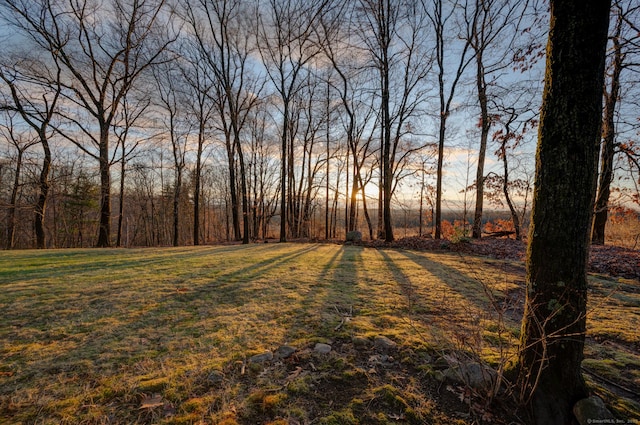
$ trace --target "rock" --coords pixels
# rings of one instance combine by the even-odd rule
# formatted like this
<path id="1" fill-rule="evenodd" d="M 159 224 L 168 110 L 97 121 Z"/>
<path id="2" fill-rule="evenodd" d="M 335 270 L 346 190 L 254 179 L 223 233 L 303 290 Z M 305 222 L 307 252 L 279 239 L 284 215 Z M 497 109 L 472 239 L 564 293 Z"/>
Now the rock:
<path id="1" fill-rule="evenodd" d="M 348 231 L 346 235 L 346 241 L 349 242 L 361 242 L 362 240 L 362 233 L 359 231 Z"/>
<path id="2" fill-rule="evenodd" d="M 253 355 L 255 356 L 250 357 L 249 362 L 252 363 L 264 363 L 272 360 L 273 358 L 273 354 L 270 350 L 261 354 Z"/>
<path id="3" fill-rule="evenodd" d="M 286 345 L 282 345 L 284 346 L 281 346 L 275 351 L 274 356 L 277 358 L 281 359 L 285 359 L 289 357 L 298 350 L 294 347 Z"/>
<path id="4" fill-rule="evenodd" d="M 493 386 L 497 378 L 497 375 L 495 371 L 487 366 L 477 363 L 461 363 L 447 369 L 443 372 L 444 377 L 468 386 L 475 389 L 485 388 L 489 388 Z"/>
<path id="5" fill-rule="evenodd" d="M 376 354 L 370 356 L 368 360 L 368 365 L 371 367 L 379 366 L 385 368 L 392 367 L 395 363 L 395 359 L 391 356 L 384 354 Z"/>
<path id="6" fill-rule="evenodd" d="M 397 343 L 388 338 L 384 336 L 377 336 L 374 340 L 374 345 L 375 347 L 384 351 L 385 350 L 393 349 L 397 347 Z"/>
<path id="7" fill-rule="evenodd" d="M 591 396 L 576 403 L 573 408 L 573 413 L 580 425 L 585 425 L 597 423 L 614 423 L 615 417 L 613 415 L 606 407 L 602 399 L 596 396 Z"/>
<path id="8" fill-rule="evenodd" d="M 314 346 L 314 351 L 321 354 L 327 354 L 331 351 L 332 347 L 330 345 L 322 343 L 316 343 L 315 348 Z"/>
<path id="9" fill-rule="evenodd" d="M 369 339 L 362 337 L 358 336 L 354 336 L 353 338 L 352 336 L 352 341 L 353 345 L 357 348 L 364 348 L 369 347 L 370 343 Z"/>

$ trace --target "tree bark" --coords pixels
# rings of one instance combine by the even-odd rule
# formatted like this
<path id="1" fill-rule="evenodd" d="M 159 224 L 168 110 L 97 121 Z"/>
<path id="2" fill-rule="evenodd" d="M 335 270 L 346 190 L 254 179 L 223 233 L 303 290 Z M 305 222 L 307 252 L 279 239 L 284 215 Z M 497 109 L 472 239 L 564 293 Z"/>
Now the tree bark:
<path id="1" fill-rule="evenodd" d="M 109 141 L 108 137 L 109 127 L 108 123 L 102 123 L 100 131 L 99 156 L 100 180 L 100 214 L 98 239 L 96 245 L 98 247 L 111 247 L 111 242 L 110 238 L 111 232 L 111 181 L 109 155 Z"/>
<path id="2" fill-rule="evenodd" d="M 122 140 L 122 154 L 120 168 L 120 183 L 119 198 L 118 215 L 118 219 L 116 243 L 116 247 L 122 247 L 122 235 L 124 220 L 125 186 L 126 162 L 125 140 Z"/>
<path id="3" fill-rule="evenodd" d="M 237 241 L 241 239 L 241 231 L 239 219 L 239 206 L 237 192 L 237 184 L 235 164 L 235 144 L 232 140 L 230 131 L 225 136 L 226 140 L 227 154 L 229 173 L 229 187 L 231 203 L 231 210 L 233 233 L 233 238 Z M 225 129 L 225 133 L 229 130 Z"/>
<path id="4" fill-rule="evenodd" d="M 519 241 L 521 240 L 521 229 L 520 220 L 517 212 L 513 202 L 509 193 L 509 173 L 508 160 L 506 148 L 506 143 L 507 139 L 505 138 L 502 143 L 501 148 L 501 153 L 503 164 L 503 168 L 504 174 L 502 190 L 511 215 L 512 220 L 515 232 L 515 239 Z M 508 135 L 508 129 L 507 132 Z"/>
<path id="5" fill-rule="evenodd" d="M 39 188 L 40 192 L 36 203 L 35 210 L 34 226 L 36 239 L 36 248 L 41 249 L 46 248 L 46 236 L 44 223 L 46 210 L 46 205 L 50 186 L 49 181 L 49 175 L 51 168 L 51 151 L 45 134 L 44 137 L 40 137 L 42 147 L 44 154 L 43 163 L 39 179 Z"/>
<path id="6" fill-rule="evenodd" d="M 539 131 L 534 199 L 527 255 L 527 295 L 522 329 L 519 377 L 523 397 L 537 425 L 565 425 L 573 422 L 572 406 L 588 394 L 581 372 L 586 325 L 587 282 L 586 267 L 595 190 L 602 107 L 602 93 L 610 0 L 551 0 L 551 16 L 544 92 Z"/>
<path id="7" fill-rule="evenodd" d="M 447 117 L 444 112 L 440 118 L 438 149 L 438 156 L 436 174 L 436 200 L 434 224 L 434 239 L 440 240 L 442 236 L 442 193 L 443 168 L 444 156 L 444 145 L 446 129 L 446 121 Z"/>
<path id="8" fill-rule="evenodd" d="M 194 246 L 198 246 L 200 243 L 200 203 L 201 187 L 202 165 L 202 158 L 205 136 L 205 121 L 202 116 L 201 112 L 200 117 L 198 139 L 195 174 L 194 178 L 193 201 L 193 213 L 194 217 L 193 230 L 193 242 Z"/>
<path id="9" fill-rule="evenodd" d="M 381 34 L 385 42 L 381 45 L 383 58 L 381 71 L 382 83 L 382 112 L 383 134 L 383 222 L 385 243 L 393 242 L 394 238 L 393 231 L 391 213 L 392 181 L 391 150 L 391 126 L 389 90 L 390 90 L 390 75 L 388 54 L 390 33 Z M 389 13 L 390 6 L 387 4 L 387 13 Z"/>
<path id="10" fill-rule="evenodd" d="M 6 249 L 13 249 L 15 241 L 15 230 L 16 222 L 15 218 L 16 214 L 18 193 L 20 185 L 20 181 L 23 158 L 24 150 L 18 147 L 18 155 L 16 161 L 16 165 L 14 173 L 14 181 L 10 201 L 10 206 L 8 211 L 7 224 L 7 234 Z"/>
<path id="11" fill-rule="evenodd" d="M 286 224 L 287 218 L 287 175 L 288 177 L 287 168 L 287 153 L 288 149 L 287 135 L 289 123 L 289 105 L 288 98 L 283 97 L 284 102 L 283 119 L 283 128 L 281 138 L 281 171 L 280 176 L 281 180 L 280 185 L 281 196 L 280 203 L 280 233 L 279 240 L 282 244 L 287 241 L 287 236 L 286 232 L 287 228 Z"/>
<path id="12" fill-rule="evenodd" d="M 615 33 L 613 37 L 613 66 L 609 91 L 605 90 L 605 99 L 601 148 L 600 170 L 596 200 L 594 210 L 594 220 L 592 234 L 592 244 L 605 245 L 605 230 L 608 217 L 608 204 L 611 191 L 610 186 L 613 180 L 613 171 L 615 152 L 615 112 L 620 89 L 620 77 L 623 65 L 623 56 L 620 41 L 620 34 L 622 26 L 622 13 L 620 12 L 617 19 Z"/>
<path id="13" fill-rule="evenodd" d="M 488 137 L 491 125 L 488 110 L 488 105 L 487 94 L 483 61 L 483 53 L 481 50 L 476 52 L 476 62 L 477 68 L 476 79 L 478 94 L 478 99 L 481 112 L 480 118 L 481 122 L 480 149 L 479 149 L 476 179 L 476 200 L 472 233 L 472 237 L 480 240 L 482 232 L 483 200 L 484 202 L 484 168 L 487 146 Z"/>

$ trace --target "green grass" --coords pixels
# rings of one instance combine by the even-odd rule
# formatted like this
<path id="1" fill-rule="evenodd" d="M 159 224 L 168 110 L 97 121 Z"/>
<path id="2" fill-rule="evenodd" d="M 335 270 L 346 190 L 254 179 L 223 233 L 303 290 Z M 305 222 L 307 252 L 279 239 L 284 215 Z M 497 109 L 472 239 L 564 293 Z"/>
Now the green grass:
<path id="1" fill-rule="evenodd" d="M 0 253 L 0 424 L 202 423 L 239 424 L 306 422 L 331 423 L 466 423 L 453 414 L 459 406 L 429 397 L 435 387 L 432 364 L 441 353 L 466 352 L 493 364 L 514 353 L 519 331 L 519 318 L 505 313 L 502 325 L 488 302 L 486 288 L 499 302 L 505 294 L 522 290 L 522 265 L 450 253 L 430 253 L 318 244 L 262 244 L 258 245 L 148 249 L 16 251 Z M 640 387 L 638 282 L 595 279 L 592 283 L 588 369 L 624 385 Z M 352 337 L 370 339 L 383 334 L 398 343 L 394 367 L 372 369 L 368 363 L 374 349 L 354 347 Z M 260 365 L 247 364 L 248 357 L 289 343 L 299 349 L 292 359 Z M 610 393 L 603 395 L 625 415 L 637 406 Z M 335 350 L 323 357 L 312 352 L 315 342 L 331 343 Z M 351 320 L 342 322 L 349 311 Z"/>

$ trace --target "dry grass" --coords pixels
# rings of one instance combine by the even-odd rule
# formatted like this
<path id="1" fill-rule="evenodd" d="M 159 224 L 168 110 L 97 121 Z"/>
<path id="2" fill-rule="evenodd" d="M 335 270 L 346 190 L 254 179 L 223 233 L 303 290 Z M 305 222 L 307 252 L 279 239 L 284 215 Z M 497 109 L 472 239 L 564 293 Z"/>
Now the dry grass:
<path id="1" fill-rule="evenodd" d="M 517 308 L 504 316 L 501 325 L 487 298 L 486 288 L 500 301 L 510 302 L 523 289 L 522 264 L 449 253 L 432 253 L 317 244 L 262 244 L 258 245 L 127 250 L 74 250 L 1 252 L 0 257 L 0 424 L 152 424 L 228 424 L 471 423 L 475 417 L 434 379 L 440 353 L 466 351 L 493 365 L 514 352 L 519 330 Z M 640 388 L 640 357 L 638 352 L 640 292 L 638 282 L 593 279 L 587 367 L 590 371 L 624 386 Z M 372 348 L 356 348 L 352 338 L 372 339 L 383 334 L 399 344 L 388 367 L 370 367 Z M 291 359 L 258 365 L 246 363 L 247 357 L 287 344 L 299 349 Z M 628 416 L 637 406 L 613 393 L 604 396 Z M 332 343 L 333 351 L 328 355 L 315 354 L 312 349 L 316 342 Z"/>

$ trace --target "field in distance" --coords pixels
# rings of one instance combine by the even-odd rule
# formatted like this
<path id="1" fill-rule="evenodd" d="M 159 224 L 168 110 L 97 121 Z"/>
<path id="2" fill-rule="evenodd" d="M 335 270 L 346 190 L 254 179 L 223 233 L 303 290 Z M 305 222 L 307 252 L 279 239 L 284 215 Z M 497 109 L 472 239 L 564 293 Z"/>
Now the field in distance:
<path id="1" fill-rule="evenodd" d="M 491 383 L 515 361 L 524 293 L 524 263 L 451 252 L 430 252 L 325 244 L 259 244 L 251 245 L 148 249 L 7 251 L 0 254 L 0 424 L 387 424 L 520 423 L 507 392 L 494 396 Z M 621 420 L 640 420 L 640 284 L 637 280 L 591 275 L 585 377 Z M 474 364 L 490 378 L 480 382 L 462 372 Z"/>

